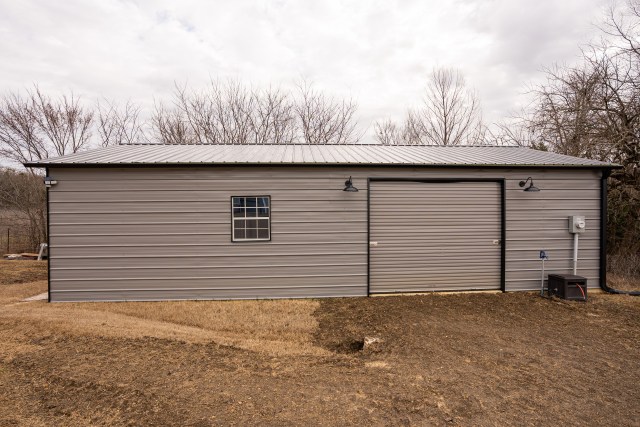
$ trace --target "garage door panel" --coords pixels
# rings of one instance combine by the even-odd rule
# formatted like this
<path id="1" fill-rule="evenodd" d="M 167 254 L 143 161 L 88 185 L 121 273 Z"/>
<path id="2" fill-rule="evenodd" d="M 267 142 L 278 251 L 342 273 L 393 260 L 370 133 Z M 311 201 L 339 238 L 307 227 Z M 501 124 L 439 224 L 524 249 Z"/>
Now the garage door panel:
<path id="1" fill-rule="evenodd" d="M 501 269 L 501 195 L 500 184 L 496 182 L 395 182 L 373 181 L 370 187 L 370 242 L 370 293 L 411 292 L 449 290 L 500 289 Z"/>
<path id="2" fill-rule="evenodd" d="M 456 267 L 462 269 L 475 269 L 479 266 L 486 264 L 487 260 L 483 259 L 474 259 L 467 262 L 462 266 L 461 266 L 454 261 L 450 261 L 446 259 L 439 259 L 435 257 L 431 257 L 431 259 L 425 259 L 424 257 L 418 258 L 405 258 L 402 260 L 413 262 L 418 264 L 421 271 L 425 265 L 431 268 L 449 268 Z M 390 257 L 388 258 L 379 258 L 377 259 L 372 257 L 372 261 L 376 262 L 377 266 L 396 266 L 399 258 Z"/>

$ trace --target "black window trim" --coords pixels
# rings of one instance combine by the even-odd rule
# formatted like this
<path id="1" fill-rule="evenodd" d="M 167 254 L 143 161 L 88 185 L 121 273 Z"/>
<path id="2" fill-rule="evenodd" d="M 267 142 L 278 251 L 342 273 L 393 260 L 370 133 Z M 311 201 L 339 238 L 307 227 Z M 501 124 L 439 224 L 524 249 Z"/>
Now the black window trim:
<path id="1" fill-rule="evenodd" d="M 270 195 L 250 195 L 232 195 L 229 200 L 230 204 L 230 238 L 232 243 L 244 244 L 245 243 L 259 243 L 270 242 L 272 239 L 272 225 L 271 221 L 272 213 L 272 199 Z M 233 199 L 236 198 L 268 198 L 269 202 L 269 216 L 267 217 L 269 226 L 268 228 L 269 234 L 269 239 L 262 239 L 258 238 L 254 239 L 244 239 L 236 240 L 234 236 L 234 212 Z M 257 220 L 260 217 L 256 217 Z"/>

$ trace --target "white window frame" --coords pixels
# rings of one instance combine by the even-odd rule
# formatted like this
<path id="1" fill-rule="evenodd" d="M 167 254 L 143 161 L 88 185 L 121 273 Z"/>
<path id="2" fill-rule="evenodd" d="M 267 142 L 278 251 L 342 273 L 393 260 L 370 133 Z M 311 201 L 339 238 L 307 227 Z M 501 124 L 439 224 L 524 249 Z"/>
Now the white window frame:
<path id="1" fill-rule="evenodd" d="M 263 242 L 271 240 L 271 195 L 248 195 L 246 196 L 231 196 L 231 236 L 232 242 Z M 267 220 L 267 237 L 259 237 L 256 232 L 256 238 L 236 238 L 236 220 Z M 252 198 L 266 198 L 268 201 L 268 215 L 265 217 L 261 217 L 256 213 L 255 217 L 246 216 L 246 200 Z M 234 199 L 244 199 L 244 203 L 245 215 L 241 217 L 236 217 L 234 210 Z M 262 208 L 256 204 L 256 209 Z M 256 230 L 265 229 L 263 228 L 256 228 Z M 246 233 L 247 228 L 243 227 Z"/>

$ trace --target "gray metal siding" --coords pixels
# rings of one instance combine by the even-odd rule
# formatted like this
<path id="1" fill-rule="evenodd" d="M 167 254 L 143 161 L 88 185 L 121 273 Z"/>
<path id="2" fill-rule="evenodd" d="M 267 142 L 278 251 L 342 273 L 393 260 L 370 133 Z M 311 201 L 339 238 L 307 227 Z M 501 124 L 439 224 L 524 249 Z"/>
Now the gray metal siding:
<path id="1" fill-rule="evenodd" d="M 51 170 L 59 183 L 50 190 L 51 296 L 52 301 L 101 300 L 138 300 L 357 296 L 366 295 L 366 226 L 366 192 L 346 193 L 342 191 L 343 178 L 319 177 L 309 182 L 303 175 L 291 176 L 284 170 L 264 173 L 254 170 L 200 168 L 196 169 L 111 170 L 59 169 Z M 270 194 L 272 209 L 271 221 L 272 240 L 267 242 L 230 242 L 230 196 Z"/>
<path id="2" fill-rule="evenodd" d="M 561 173 L 549 174 L 541 179 L 535 179 L 535 185 L 543 190 L 537 193 L 523 192 L 516 180 L 508 180 L 506 186 L 506 232 L 507 240 L 506 263 L 506 290 L 519 290 L 538 289 L 540 285 L 540 269 L 539 250 L 545 249 L 550 257 L 545 263 L 546 273 L 572 273 L 573 237 L 568 231 L 568 215 L 586 215 L 587 229 L 584 234 L 580 235 L 579 248 L 578 274 L 587 277 L 589 287 L 599 287 L 600 182 L 598 173 L 586 171 L 582 173 Z"/>
<path id="3" fill-rule="evenodd" d="M 488 290 L 501 288 L 501 248 L 499 244 L 501 237 L 501 193 L 500 184 L 496 182 L 444 182 L 372 181 L 370 187 L 370 240 L 377 244 L 370 247 L 370 293 L 381 293 L 465 290 Z"/>
<path id="4" fill-rule="evenodd" d="M 549 273 L 571 273 L 572 236 L 567 232 L 567 216 L 586 215 L 588 231 L 581 236 L 578 274 L 588 277 L 590 287 L 598 287 L 600 172 L 591 170 L 511 169 L 436 169 L 388 167 L 224 167 L 121 168 L 50 168 L 50 174 L 59 181 L 50 191 L 51 301 L 307 297 L 367 295 L 367 178 L 465 178 L 506 179 L 506 290 L 538 289 L 540 274 L 539 249 L 547 250 L 552 259 L 546 263 Z M 229 199 L 232 195 L 249 195 L 267 194 L 272 196 L 272 242 L 231 243 Z M 525 193 L 517 184 L 529 175 L 533 177 L 541 193 Z M 359 193 L 342 192 L 344 180 L 351 174 Z M 442 231 L 447 229 L 447 218 L 442 218 Z M 461 280 L 467 277 L 460 266 Z"/>

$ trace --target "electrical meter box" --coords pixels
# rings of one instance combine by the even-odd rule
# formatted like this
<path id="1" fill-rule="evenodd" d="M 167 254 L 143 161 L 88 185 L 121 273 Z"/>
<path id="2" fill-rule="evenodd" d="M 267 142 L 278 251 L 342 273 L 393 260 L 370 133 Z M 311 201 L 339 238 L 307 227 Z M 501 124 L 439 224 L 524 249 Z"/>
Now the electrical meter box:
<path id="1" fill-rule="evenodd" d="M 569 232 L 573 234 L 582 233 L 586 230 L 586 223 L 585 216 L 569 216 L 568 221 L 569 228 Z"/>

